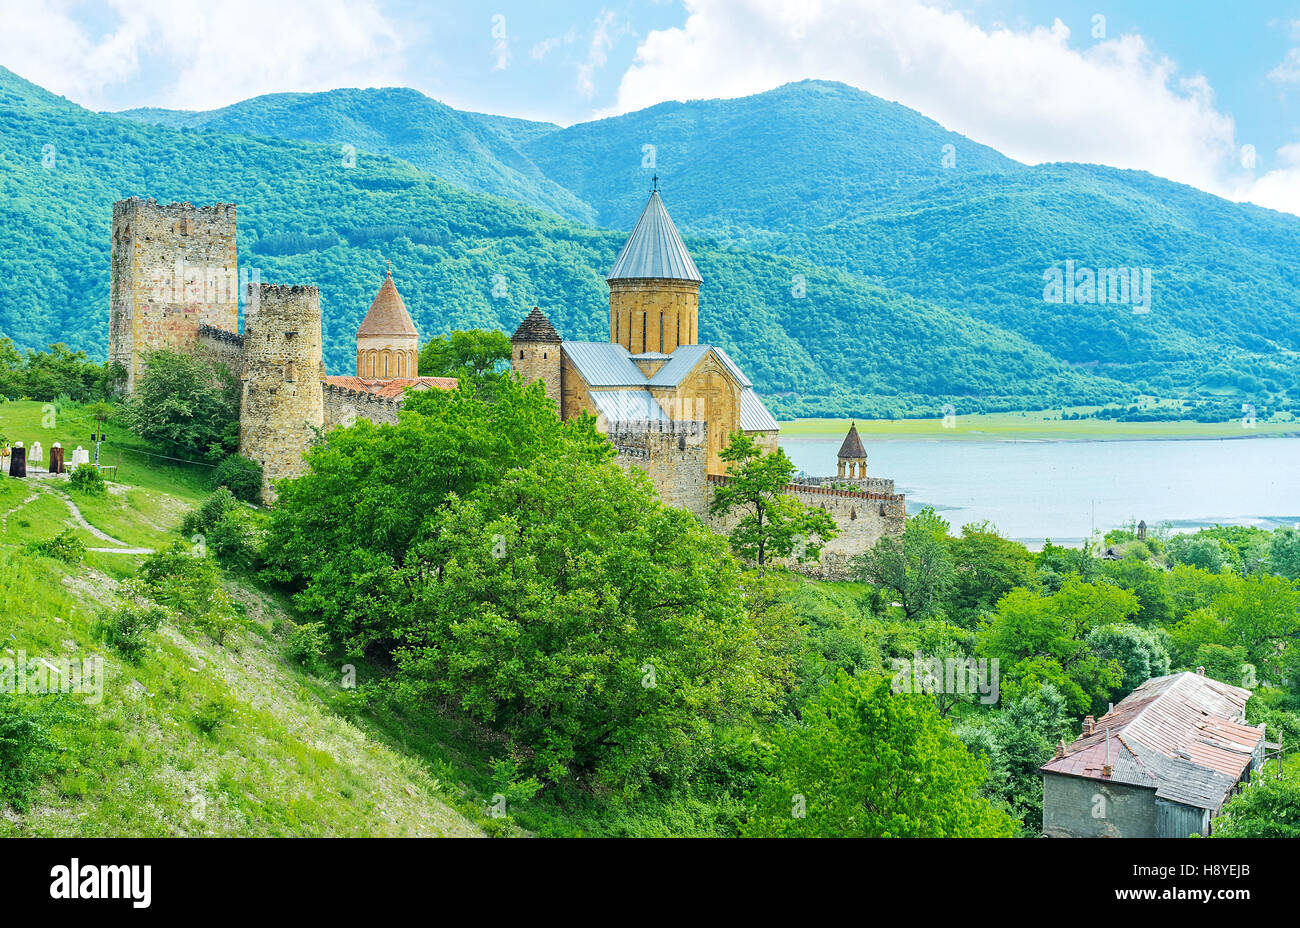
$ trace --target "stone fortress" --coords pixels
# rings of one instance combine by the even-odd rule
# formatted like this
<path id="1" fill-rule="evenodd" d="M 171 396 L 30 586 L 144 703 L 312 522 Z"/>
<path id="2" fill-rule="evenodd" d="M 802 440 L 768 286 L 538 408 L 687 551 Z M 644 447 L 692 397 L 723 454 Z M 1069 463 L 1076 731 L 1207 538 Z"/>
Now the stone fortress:
<path id="1" fill-rule="evenodd" d="M 721 347 L 698 344 L 699 291 L 703 279 L 666 210 L 656 187 L 607 278 L 611 294 L 608 342 L 565 341 L 540 309 L 534 308 L 512 336 L 512 368 L 526 381 L 541 381 L 565 419 L 589 412 L 617 449 L 619 464 L 646 472 L 665 503 L 691 511 L 717 531 L 728 532 L 742 514 L 724 518 L 709 515 L 713 487 L 728 481 L 721 453 L 736 432 L 746 433 L 765 453 L 776 450 L 779 427 L 736 362 Z M 786 565 L 826 577 L 845 577 L 849 559 L 873 546 L 881 536 L 902 534 L 906 499 L 894 491 L 893 481 L 866 476 L 867 455 L 855 426 L 851 427 L 839 452 L 836 477 L 805 478 L 787 490 L 806 504 L 829 511 L 841 533 L 824 547 L 817 565 Z"/>
<path id="2" fill-rule="evenodd" d="M 220 363 L 240 380 L 239 454 L 263 464 L 263 502 L 274 501 L 274 481 L 303 472 L 303 455 L 319 432 L 364 418 L 377 423 L 395 422 L 407 391 L 456 388 L 455 379 L 418 376 L 419 335 L 393 280 L 391 266 L 356 334 L 356 376 L 326 376 L 323 363 L 320 293 L 314 286 L 268 284 L 237 266 L 235 205 L 161 204 L 135 197 L 113 204 L 109 361 L 123 365 L 130 396 L 151 350 L 179 350 Z M 525 381 L 540 381 L 564 419 L 590 412 L 615 446 L 620 465 L 645 471 L 665 503 L 691 511 L 717 531 L 728 532 L 739 516 L 723 518 L 708 515 L 713 487 L 728 480 L 720 454 L 737 431 L 749 434 L 764 451 L 776 450 L 779 427 L 738 365 L 721 347 L 698 344 L 699 290 L 703 280 L 665 208 L 656 187 L 609 275 L 609 342 L 565 341 L 538 307 L 526 316 L 512 337 L 512 369 Z M 787 489 L 803 502 L 829 511 L 841 534 L 824 547 L 818 564 L 789 566 L 826 577 L 844 577 L 848 559 L 903 528 L 906 501 L 889 480 L 866 477 L 866 452 L 854 426 L 841 446 L 836 477 L 804 478 Z M 239 294 L 244 293 L 244 331 L 239 330 Z"/>
<path id="3" fill-rule="evenodd" d="M 264 470 L 263 501 L 274 500 L 274 480 L 302 473 L 302 457 L 319 430 L 365 418 L 375 422 L 395 422 L 407 390 L 455 389 L 456 379 L 417 376 L 418 334 L 392 279 L 391 267 L 357 333 L 356 376 L 326 376 L 323 363 L 320 293 L 315 286 L 262 284 L 256 273 L 240 276 L 237 265 L 235 204 L 193 207 L 190 203 L 160 204 L 134 197 L 114 204 L 110 283 L 109 361 L 121 364 L 126 372 L 125 393 L 132 394 L 149 350 L 179 350 L 218 362 L 239 378 L 241 389 L 239 453 L 262 464 Z M 238 331 L 240 284 L 245 294 L 243 333 Z"/>

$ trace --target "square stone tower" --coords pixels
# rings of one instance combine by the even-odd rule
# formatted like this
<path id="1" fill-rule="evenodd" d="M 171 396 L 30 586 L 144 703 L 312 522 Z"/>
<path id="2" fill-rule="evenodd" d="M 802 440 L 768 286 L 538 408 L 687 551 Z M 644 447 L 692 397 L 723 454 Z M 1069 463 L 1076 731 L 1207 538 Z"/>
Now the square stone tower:
<path id="1" fill-rule="evenodd" d="M 194 352 L 200 326 L 206 324 L 232 333 L 237 332 L 239 295 L 236 243 L 236 205 L 195 206 L 189 203 L 162 204 L 134 197 L 114 203 L 110 282 L 109 360 L 126 368 L 126 394 L 132 394 L 147 351 L 161 349 Z"/>

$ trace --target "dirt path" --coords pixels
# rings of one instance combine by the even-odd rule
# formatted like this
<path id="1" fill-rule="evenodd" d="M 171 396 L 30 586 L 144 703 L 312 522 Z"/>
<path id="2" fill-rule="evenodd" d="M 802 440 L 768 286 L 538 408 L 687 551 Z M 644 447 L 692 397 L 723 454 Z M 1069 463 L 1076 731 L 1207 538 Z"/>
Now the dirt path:
<path id="1" fill-rule="evenodd" d="M 35 492 L 23 500 L 16 506 L 3 513 L 0 517 L 0 531 L 5 531 L 7 528 L 7 520 L 9 516 L 17 512 L 30 503 L 36 500 L 39 496 L 39 492 Z"/>

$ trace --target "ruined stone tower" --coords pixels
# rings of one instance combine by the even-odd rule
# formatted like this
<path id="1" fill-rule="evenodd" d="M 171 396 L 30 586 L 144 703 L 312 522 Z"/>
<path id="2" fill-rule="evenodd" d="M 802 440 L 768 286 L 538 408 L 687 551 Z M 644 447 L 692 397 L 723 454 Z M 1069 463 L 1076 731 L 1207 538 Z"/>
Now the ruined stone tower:
<path id="1" fill-rule="evenodd" d="M 562 399 L 561 369 L 562 343 L 558 332 L 541 310 L 535 306 L 530 314 L 522 321 L 512 337 L 512 369 L 518 373 L 527 384 L 537 380 L 543 381 L 547 394 L 559 407 Z"/>
<path id="2" fill-rule="evenodd" d="M 283 286 L 261 284 L 249 286 L 243 341 L 243 392 L 241 404 L 239 453 L 261 463 L 264 469 L 263 502 L 274 501 L 274 480 L 302 473 L 302 457 L 324 421 L 321 309 L 319 290 L 313 286 Z"/>
<path id="3" fill-rule="evenodd" d="M 610 290 L 610 342 L 623 345 L 633 355 L 654 352 L 670 354 L 679 346 L 698 344 L 698 302 L 702 278 L 665 208 L 658 193 L 656 186 L 633 231 L 607 277 Z"/>
<path id="4" fill-rule="evenodd" d="M 201 324 L 232 332 L 237 332 L 239 285 L 236 246 L 236 208 L 233 203 L 197 207 L 189 203 L 162 204 L 134 197 L 113 204 L 110 282 L 109 362 L 122 364 L 127 373 L 125 392 L 132 394 L 147 351 L 159 349 L 193 352 Z"/>
<path id="5" fill-rule="evenodd" d="M 418 360 L 418 332 L 393 281 L 390 266 L 387 276 L 357 332 L 357 377 L 380 379 L 408 378 L 417 376 Z"/>

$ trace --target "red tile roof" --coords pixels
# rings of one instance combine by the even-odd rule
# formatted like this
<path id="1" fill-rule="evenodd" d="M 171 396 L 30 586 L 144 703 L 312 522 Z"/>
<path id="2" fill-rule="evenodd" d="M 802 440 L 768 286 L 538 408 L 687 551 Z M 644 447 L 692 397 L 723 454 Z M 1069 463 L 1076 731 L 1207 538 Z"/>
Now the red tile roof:
<path id="1" fill-rule="evenodd" d="M 456 390 L 458 386 L 457 378 L 439 377 L 431 377 L 374 379 L 351 376 L 328 376 L 323 379 L 327 384 L 356 392 L 360 392 L 387 398 L 399 397 L 411 389 L 432 389 Z"/>

